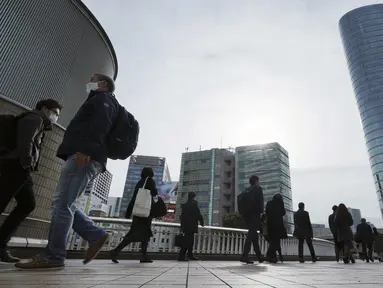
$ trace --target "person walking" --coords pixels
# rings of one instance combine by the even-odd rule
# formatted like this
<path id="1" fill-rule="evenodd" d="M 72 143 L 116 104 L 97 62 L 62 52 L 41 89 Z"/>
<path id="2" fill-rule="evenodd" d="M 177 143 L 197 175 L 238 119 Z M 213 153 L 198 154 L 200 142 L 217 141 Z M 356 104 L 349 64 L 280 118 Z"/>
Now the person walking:
<path id="1" fill-rule="evenodd" d="M 268 201 L 266 207 L 267 230 L 268 232 L 269 247 L 267 253 L 267 258 L 270 263 L 277 263 L 276 254 L 278 250 L 280 258 L 280 261 L 283 262 L 283 259 L 281 251 L 281 239 L 287 239 L 288 237 L 287 232 L 284 225 L 284 221 L 283 217 L 287 214 L 284 206 L 284 202 L 281 194 L 277 194 L 273 196 L 272 200 Z"/>
<path id="2" fill-rule="evenodd" d="M 354 236 L 351 227 L 353 224 L 353 219 L 347 208 L 342 202 L 338 207 L 334 221 L 335 225 L 335 228 L 337 231 L 338 242 L 340 243 L 340 247 L 342 247 L 343 253 L 343 260 L 345 264 L 349 264 L 350 262 L 355 263 L 355 261 L 352 255 L 351 250 L 353 247 L 353 240 Z"/>
<path id="3" fill-rule="evenodd" d="M 35 209 L 35 197 L 33 187 L 32 173 L 38 171 L 39 163 L 45 132 L 52 130 L 52 124 L 57 122 L 62 107 L 56 100 L 48 99 L 37 103 L 34 110 L 23 113 L 15 117 L 7 118 L 14 122 L 16 130 L 15 135 L 2 135 L 1 137 L 15 137 L 12 140 L 13 147 L 7 147 L 2 141 L 6 139 L 1 139 L 1 143 L 5 145 L 0 148 L 1 153 L 0 162 L 0 214 L 2 214 L 13 197 L 16 201 L 17 205 L 1 225 L 0 230 L 0 259 L 2 262 L 15 263 L 21 260 L 11 255 L 7 248 L 7 244 L 14 233 L 27 216 Z M 1 131 L 1 133 L 8 133 L 14 131 Z"/>
<path id="4" fill-rule="evenodd" d="M 377 228 L 374 227 L 373 229 L 374 239 L 374 249 L 377 254 L 378 254 L 379 258 L 379 262 L 383 262 L 383 236 L 382 234 L 378 232 Z"/>
<path id="5" fill-rule="evenodd" d="M 108 137 L 119 117 L 119 105 L 113 94 L 114 90 L 114 81 L 106 75 L 96 74 L 91 77 L 90 81 L 86 86 L 88 97 L 66 129 L 62 142 L 57 151 L 57 156 L 65 161 L 61 173 L 58 184 L 52 198 L 52 215 L 47 246 L 43 253 L 37 255 L 25 263 L 16 263 L 16 267 L 22 269 L 38 269 L 61 268 L 65 267 L 65 258 L 69 232 L 71 228 L 90 244 L 83 263 L 87 264 L 96 256 L 108 238 L 108 234 L 102 228 L 95 225 L 76 205 L 77 198 L 81 196 L 88 184 L 100 174 L 106 170 L 106 164 L 108 156 Z"/>
<path id="6" fill-rule="evenodd" d="M 329 227 L 331 232 L 333 236 L 333 238 L 335 249 L 336 261 L 339 262 L 340 258 L 340 251 L 341 251 L 339 242 L 338 241 L 337 230 L 335 226 L 335 218 L 338 207 L 339 206 L 334 205 L 332 208 L 333 213 L 329 215 L 328 220 Z"/>
<path id="7" fill-rule="evenodd" d="M 133 216 L 133 220 L 129 231 L 124 238 L 116 248 L 111 251 L 111 258 L 114 263 L 119 263 L 117 259 L 118 255 L 125 247 L 131 243 L 140 242 L 141 244 L 141 258 L 140 263 L 152 263 L 153 261 L 148 258 L 147 254 L 147 250 L 150 238 L 154 236 L 151 229 L 152 217 L 143 217 Z M 144 188 L 150 191 L 152 197 L 156 197 L 158 194 L 155 181 L 153 180 L 154 174 L 153 169 L 149 167 L 144 167 L 141 173 L 141 178 L 136 185 L 132 198 L 126 212 L 125 217 L 129 219 L 132 215 L 133 210 L 137 195 L 140 188 Z"/>
<path id="8" fill-rule="evenodd" d="M 304 264 L 304 249 L 303 247 L 305 240 L 310 251 L 312 262 L 316 262 L 318 260 L 316 256 L 312 241 L 313 235 L 313 230 L 309 214 L 305 209 L 305 204 L 301 201 L 298 206 L 298 211 L 294 215 L 294 221 L 295 229 L 293 234 L 298 240 L 298 249 L 299 261 Z"/>
<path id="9" fill-rule="evenodd" d="M 366 223 L 366 219 L 362 217 L 361 222 L 361 223 L 357 225 L 355 240 L 355 242 L 361 245 L 362 247 L 362 252 L 363 256 L 367 263 L 371 261 L 371 262 L 375 262 L 372 256 L 373 252 L 373 248 L 374 236 L 372 229 L 370 225 Z"/>
<path id="10" fill-rule="evenodd" d="M 184 234 L 184 241 L 183 246 L 180 250 L 178 258 L 178 261 L 185 261 L 186 251 L 188 254 L 188 260 L 198 260 L 193 254 L 194 241 L 194 237 L 197 232 L 198 234 L 198 222 L 204 228 L 204 222 L 203 217 L 200 211 L 198 202 L 195 200 L 196 196 L 196 192 L 188 192 L 188 198 L 187 202 L 181 205 L 182 210 L 180 219 L 181 221 L 181 229 Z"/>
<path id="11" fill-rule="evenodd" d="M 249 253 L 251 249 L 251 244 L 253 244 L 254 250 L 260 263 L 264 261 L 260 250 L 259 243 L 259 237 L 258 233 L 261 229 L 261 216 L 264 211 L 264 203 L 263 190 L 259 183 L 259 177 L 253 174 L 249 179 L 250 187 L 245 190 L 239 197 L 238 202 L 238 209 L 245 221 L 248 231 L 244 245 L 243 254 L 240 260 L 241 262 L 249 264 L 253 264 L 254 262 L 249 260 Z"/>

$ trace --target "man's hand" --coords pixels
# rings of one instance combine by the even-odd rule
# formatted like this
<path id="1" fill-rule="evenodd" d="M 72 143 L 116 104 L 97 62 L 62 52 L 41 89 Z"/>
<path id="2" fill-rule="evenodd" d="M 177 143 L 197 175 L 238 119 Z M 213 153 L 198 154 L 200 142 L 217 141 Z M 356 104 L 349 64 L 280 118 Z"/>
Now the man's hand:
<path id="1" fill-rule="evenodd" d="M 77 152 L 76 155 L 76 161 L 77 165 L 81 166 L 85 166 L 89 164 L 90 160 L 90 156 L 85 155 L 79 152 Z"/>

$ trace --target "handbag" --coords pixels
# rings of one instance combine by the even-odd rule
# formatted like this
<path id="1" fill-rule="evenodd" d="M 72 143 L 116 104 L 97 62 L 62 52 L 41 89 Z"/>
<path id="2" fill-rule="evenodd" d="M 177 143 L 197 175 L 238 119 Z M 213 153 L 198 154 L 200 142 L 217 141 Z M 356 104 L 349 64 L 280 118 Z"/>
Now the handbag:
<path id="1" fill-rule="evenodd" d="M 166 215 L 167 213 L 167 209 L 166 205 L 161 197 L 157 196 L 156 195 L 157 200 L 156 198 L 152 203 L 151 211 L 150 216 L 153 218 L 160 218 Z"/>
<path id="2" fill-rule="evenodd" d="M 142 217 L 146 218 L 149 217 L 151 209 L 152 201 L 151 191 L 145 188 L 147 181 L 148 178 L 146 178 L 143 187 L 138 190 L 137 194 L 133 208 L 132 214 L 133 216 Z"/>
<path id="3" fill-rule="evenodd" d="M 185 238 L 184 234 L 181 233 L 181 234 L 176 235 L 175 237 L 174 246 L 176 247 L 183 248 L 184 246 Z"/>

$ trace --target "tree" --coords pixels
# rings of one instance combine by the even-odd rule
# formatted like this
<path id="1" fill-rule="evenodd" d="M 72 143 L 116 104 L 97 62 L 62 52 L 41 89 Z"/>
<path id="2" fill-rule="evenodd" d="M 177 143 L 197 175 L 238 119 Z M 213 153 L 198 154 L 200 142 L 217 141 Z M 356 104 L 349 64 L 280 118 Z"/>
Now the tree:
<path id="1" fill-rule="evenodd" d="M 245 222 L 243 218 L 239 213 L 235 212 L 233 213 L 231 213 L 224 215 L 223 220 L 223 226 L 225 227 L 232 228 L 245 229 L 247 228 Z"/>

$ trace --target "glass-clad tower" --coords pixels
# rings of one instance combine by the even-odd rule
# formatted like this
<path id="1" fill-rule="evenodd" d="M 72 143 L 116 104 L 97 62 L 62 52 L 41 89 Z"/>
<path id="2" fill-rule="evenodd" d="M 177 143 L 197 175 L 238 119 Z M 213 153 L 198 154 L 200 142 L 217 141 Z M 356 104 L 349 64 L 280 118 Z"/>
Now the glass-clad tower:
<path id="1" fill-rule="evenodd" d="M 342 17 L 339 22 L 340 32 L 351 78 L 359 111 L 367 148 L 368 154 L 379 202 L 380 209 L 383 217 L 383 193 L 382 189 L 383 181 L 383 4 L 378 4 L 358 8 L 349 12 Z"/>

